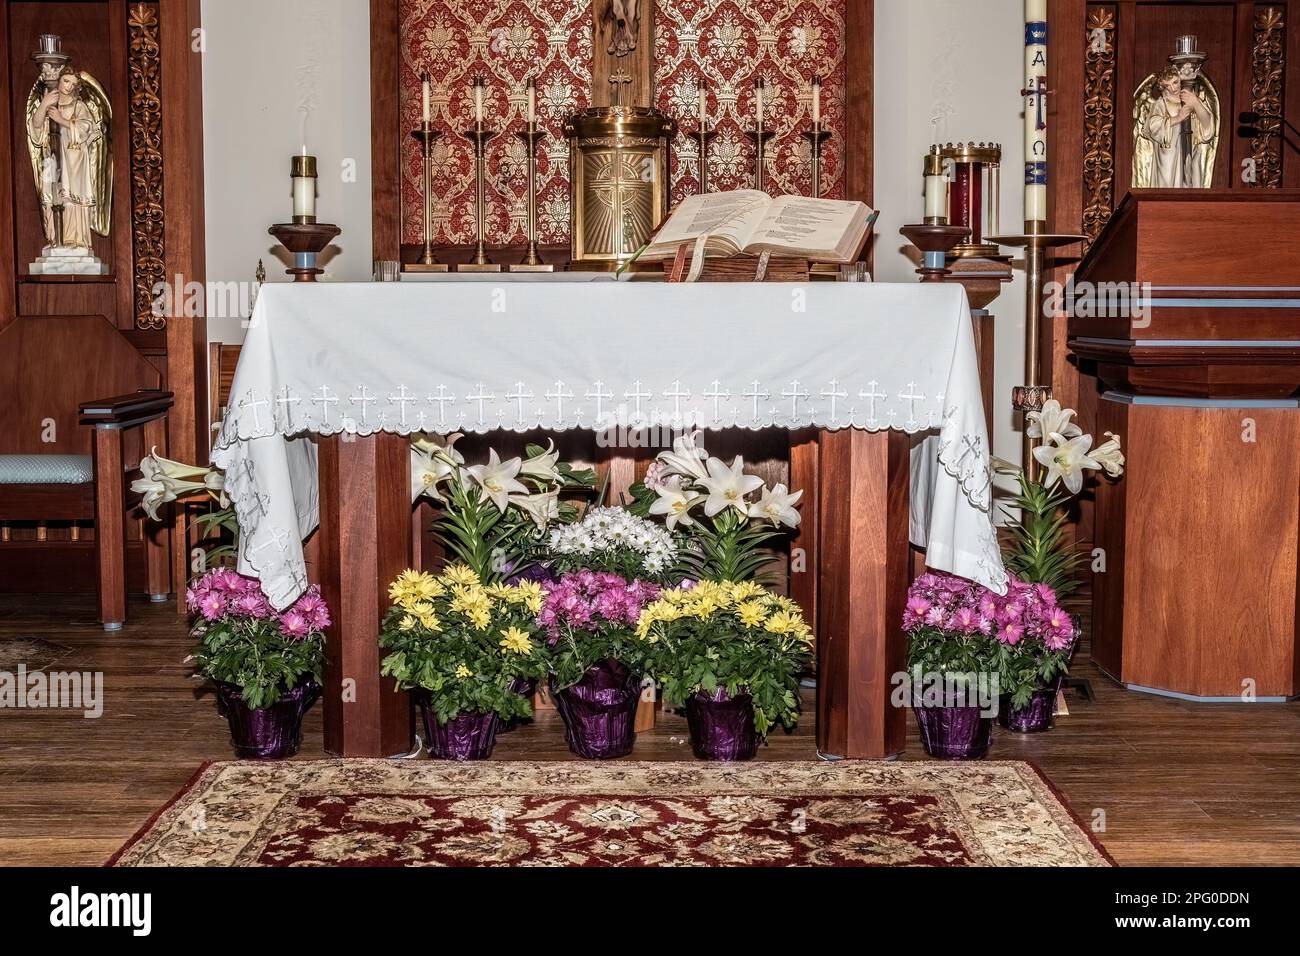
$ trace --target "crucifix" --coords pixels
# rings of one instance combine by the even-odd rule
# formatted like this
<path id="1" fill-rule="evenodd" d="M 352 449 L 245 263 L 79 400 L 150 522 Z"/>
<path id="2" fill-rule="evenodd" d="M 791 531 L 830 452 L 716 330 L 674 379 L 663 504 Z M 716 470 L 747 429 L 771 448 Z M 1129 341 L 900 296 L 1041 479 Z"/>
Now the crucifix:
<path id="1" fill-rule="evenodd" d="M 597 0 L 594 11 L 594 42 L 592 46 L 592 106 L 652 106 L 653 72 L 652 58 L 654 45 L 653 36 L 654 4 L 641 0 Z"/>

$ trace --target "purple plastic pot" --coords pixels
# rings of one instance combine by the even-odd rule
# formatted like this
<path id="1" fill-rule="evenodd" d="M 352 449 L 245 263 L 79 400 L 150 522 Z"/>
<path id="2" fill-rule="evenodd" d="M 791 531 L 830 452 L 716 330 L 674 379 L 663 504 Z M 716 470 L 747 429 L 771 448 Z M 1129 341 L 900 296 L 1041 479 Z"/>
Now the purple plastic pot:
<path id="1" fill-rule="evenodd" d="M 508 690 L 523 697 L 531 702 L 537 690 L 537 680 L 533 678 L 514 678 Z M 511 732 L 521 725 L 532 722 L 532 718 L 515 718 L 508 721 L 500 721 L 497 731 L 497 735 Z"/>
<path id="2" fill-rule="evenodd" d="M 320 686 L 309 680 L 280 695 L 276 702 L 265 708 L 251 709 L 244 702 L 241 690 L 237 685 L 216 681 L 219 713 L 227 718 L 236 756 L 242 759 L 270 760 L 291 757 L 297 753 L 301 743 L 303 715 L 319 695 Z"/>
<path id="3" fill-rule="evenodd" d="M 755 756 L 761 739 L 755 729 L 753 701 L 749 694 L 741 693 L 732 699 L 724 688 L 718 688 L 712 696 L 701 690 L 686 700 L 685 706 L 692 749 L 696 757 L 707 760 L 726 761 L 750 760 Z"/>
<path id="4" fill-rule="evenodd" d="M 428 751 L 431 759 L 463 761 L 489 759 L 494 747 L 499 719 L 495 713 L 470 712 L 459 714 L 444 724 L 439 724 L 433 709 L 428 703 L 426 696 L 419 700 Z"/>
<path id="5" fill-rule="evenodd" d="M 933 758 L 949 760 L 982 760 L 988 753 L 992 734 L 992 718 L 983 716 L 979 706 L 956 706 L 950 707 L 915 705 L 914 710 L 917 717 L 922 742 L 926 750 Z"/>
<path id="6" fill-rule="evenodd" d="M 616 660 L 608 659 L 591 666 L 577 683 L 570 687 L 556 691 L 552 679 L 552 691 L 556 707 L 564 723 L 568 746 L 575 755 L 589 759 L 611 759 L 625 756 L 631 752 L 635 738 L 634 724 L 641 691 L 638 676 Z"/>
<path id="7" fill-rule="evenodd" d="M 1052 686 L 1035 691 L 1026 707 L 1018 709 L 1011 707 L 1011 695 L 1002 695 L 1000 699 L 998 721 L 1004 727 L 1015 732 L 1024 733 L 1036 733 L 1048 731 L 1053 727 L 1054 708 L 1060 680 L 1058 679 Z"/>

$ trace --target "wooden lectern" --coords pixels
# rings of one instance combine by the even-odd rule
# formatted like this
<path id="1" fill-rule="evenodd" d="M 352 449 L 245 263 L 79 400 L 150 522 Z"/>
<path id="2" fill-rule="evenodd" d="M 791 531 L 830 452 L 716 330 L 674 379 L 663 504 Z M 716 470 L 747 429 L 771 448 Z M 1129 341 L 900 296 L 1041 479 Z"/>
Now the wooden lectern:
<path id="1" fill-rule="evenodd" d="M 1202 699 L 1281 699 L 1300 693 L 1300 656 L 1297 643 L 1297 546 L 1300 529 L 1300 216 L 1300 191 L 1150 190 L 1131 193 L 1120 205 L 1076 273 L 1068 349 L 1097 388 L 1081 387 L 1081 418 L 1100 443 L 1107 431 L 1120 434 L 1128 461 L 1126 474 L 1116 482 L 1101 481 L 1096 494 L 1092 656 L 1104 671 L 1130 687 Z M 1130 283 L 1139 283 L 1138 310 L 1125 305 Z"/>

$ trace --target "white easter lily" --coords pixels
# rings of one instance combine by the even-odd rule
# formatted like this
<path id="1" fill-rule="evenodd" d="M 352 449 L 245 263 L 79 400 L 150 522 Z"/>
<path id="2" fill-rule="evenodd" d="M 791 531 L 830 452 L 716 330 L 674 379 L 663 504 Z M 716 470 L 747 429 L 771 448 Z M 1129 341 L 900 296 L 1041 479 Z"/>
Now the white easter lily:
<path id="1" fill-rule="evenodd" d="M 1107 432 L 1105 434 L 1108 440 L 1091 451 L 1090 457 L 1099 463 L 1108 475 L 1113 478 L 1119 477 L 1123 472 L 1125 464 L 1125 458 L 1120 448 L 1120 436 Z"/>
<path id="2" fill-rule="evenodd" d="M 559 459 L 559 453 L 552 441 L 548 439 L 548 450 L 531 458 L 524 460 L 520 469 L 520 474 L 550 482 L 561 482 L 562 478 L 556 467 Z"/>
<path id="3" fill-rule="evenodd" d="M 690 510 L 703 496 L 684 488 L 681 475 L 674 475 L 666 478 L 658 491 L 659 498 L 648 508 L 651 515 L 664 515 L 667 529 L 672 530 L 679 522 L 685 527 L 695 523 L 689 514 Z"/>
<path id="4" fill-rule="evenodd" d="M 803 490 L 790 494 L 784 484 L 778 483 L 772 488 L 764 487 L 760 500 L 749 507 L 748 515 L 753 518 L 770 520 L 775 525 L 784 524 L 792 528 L 799 526 L 801 518 L 799 511 L 794 507 L 802 497 Z"/>
<path id="5" fill-rule="evenodd" d="M 667 473 L 699 480 L 707 477 L 704 463 L 707 453 L 702 446 L 698 444 L 697 439 L 703 432 L 696 431 L 680 436 L 674 440 L 672 452 L 661 452 L 657 457 L 657 461 L 662 462 Z"/>
<path id="6" fill-rule="evenodd" d="M 502 462 L 495 449 L 489 449 L 489 462 L 485 465 L 470 466 L 467 470 L 471 477 L 478 483 L 500 511 L 505 512 L 509 504 L 509 494 L 528 495 L 530 490 L 516 479 L 523 464 L 520 458 L 514 458 Z"/>
<path id="7" fill-rule="evenodd" d="M 730 467 L 717 458 L 709 458 L 706 464 L 708 475 L 697 482 L 709 492 L 704 508 L 706 516 L 713 517 L 731 506 L 736 508 L 741 515 L 748 516 L 749 505 L 745 497 L 764 485 L 762 479 L 756 476 L 745 475 L 743 457 L 737 456 Z"/>
<path id="8" fill-rule="evenodd" d="M 1101 463 L 1088 455 L 1093 440 L 1091 435 L 1080 435 L 1067 439 L 1062 434 L 1053 432 L 1050 436 L 1050 442 L 1033 450 L 1037 461 L 1048 469 L 1042 485 L 1046 488 L 1052 487 L 1058 479 L 1062 481 L 1071 494 L 1078 494 L 1082 488 L 1084 471 L 1101 469 Z"/>
<path id="9" fill-rule="evenodd" d="M 1042 439 L 1046 436 L 1056 433 L 1069 440 L 1082 434 L 1081 428 L 1070 421 L 1076 413 L 1073 409 L 1063 409 L 1057 399 L 1050 399 L 1045 402 L 1041 411 L 1031 411 L 1026 414 L 1026 436 L 1032 439 Z"/>
<path id="10" fill-rule="evenodd" d="M 189 465 L 159 456 L 155 448 L 139 462 L 140 477 L 131 483 L 131 491 L 142 496 L 141 507 L 153 521 L 160 521 L 159 510 L 163 505 L 195 492 L 207 491 L 225 507 L 229 504 L 224 492 L 224 476 L 214 469 Z"/>
<path id="11" fill-rule="evenodd" d="M 539 494 L 527 495 L 508 495 L 508 503 L 525 512 L 534 522 L 540 530 L 545 530 L 548 524 L 559 517 L 558 489 Z"/>

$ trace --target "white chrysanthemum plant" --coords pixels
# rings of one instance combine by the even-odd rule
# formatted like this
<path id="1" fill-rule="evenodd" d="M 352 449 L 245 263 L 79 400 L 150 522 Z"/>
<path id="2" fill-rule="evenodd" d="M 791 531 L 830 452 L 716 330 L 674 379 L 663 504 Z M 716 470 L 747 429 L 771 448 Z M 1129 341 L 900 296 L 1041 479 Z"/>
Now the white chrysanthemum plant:
<path id="1" fill-rule="evenodd" d="M 1070 542 L 1065 541 L 1063 507 L 1083 490 L 1088 473 L 1102 471 L 1113 480 L 1123 475 L 1125 461 L 1119 436 L 1107 431 L 1104 442 L 1094 447 L 1093 438 L 1072 421 L 1077 413 L 1053 399 L 1044 403 L 1042 410 L 1026 414 L 1026 436 L 1039 442 L 1032 452 L 1043 473 L 1032 482 L 1022 469 L 1001 460 L 995 461 L 999 473 L 1015 477 L 1019 488 L 1006 507 L 1014 542 L 1004 555 L 1006 566 L 1022 581 L 1047 584 L 1061 597 L 1078 587 L 1074 573 L 1081 557 Z"/>
<path id="2" fill-rule="evenodd" d="M 675 533 L 682 545 L 677 565 L 682 574 L 695 579 L 738 582 L 754 580 L 774 556 L 768 544 L 801 523 L 797 506 L 804 492 L 790 492 L 783 483 L 768 487 L 761 478 L 745 473 L 743 457 L 738 456 L 729 464 L 708 454 L 699 441 L 699 431 L 677 438 L 672 449 L 657 456 L 643 480 L 632 489 L 635 502 L 631 508 L 639 514 L 662 517 L 669 531 Z"/>
<path id="3" fill-rule="evenodd" d="M 658 524 L 621 507 L 592 507 L 579 522 L 551 529 L 547 545 L 548 563 L 557 572 L 584 570 L 615 573 L 629 580 L 642 579 L 665 581 L 676 561 L 678 550 L 673 535 Z"/>
<path id="4" fill-rule="evenodd" d="M 423 495 L 440 505 L 433 524 L 434 532 L 453 559 L 465 563 L 488 585 L 524 573 L 534 562 L 552 524 L 574 520 L 576 511 L 560 499 L 563 492 L 592 489 L 596 474 L 590 470 L 577 470 L 560 459 L 552 442 L 546 447 L 527 445 L 526 456 L 502 460 L 495 449 L 490 449 L 487 463 L 469 465 L 454 444 L 463 437 L 459 432 L 441 441 L 431 436 L 418 436 L 411 443 L 411 493 L 413 502 Z"/>

